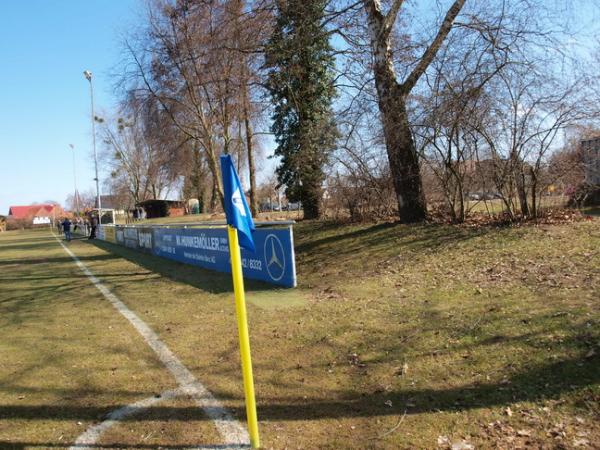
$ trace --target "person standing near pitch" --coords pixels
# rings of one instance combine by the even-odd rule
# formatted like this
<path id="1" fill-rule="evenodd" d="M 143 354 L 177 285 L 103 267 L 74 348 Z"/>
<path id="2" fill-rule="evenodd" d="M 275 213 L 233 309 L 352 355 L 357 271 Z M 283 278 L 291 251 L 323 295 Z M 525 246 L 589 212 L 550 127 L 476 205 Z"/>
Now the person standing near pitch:
<path id="1" fill-rule="evenodd" d="M 71 239 L 71 221 L 66 217 L 65 217 L 62 223 L 62 227 L 64 232 L 65 239 L 68 241 L 72 240 Z"/>
<path id="2" fill-rule="evenodd" d="M 96 229 L 98 224 L 98 220 L 96 216 L 92 213 L 90 216 L 89 220 L 90 224 L 90 234 L 88 238 L 89 239 L 95 239 L 96 237 Z"/>

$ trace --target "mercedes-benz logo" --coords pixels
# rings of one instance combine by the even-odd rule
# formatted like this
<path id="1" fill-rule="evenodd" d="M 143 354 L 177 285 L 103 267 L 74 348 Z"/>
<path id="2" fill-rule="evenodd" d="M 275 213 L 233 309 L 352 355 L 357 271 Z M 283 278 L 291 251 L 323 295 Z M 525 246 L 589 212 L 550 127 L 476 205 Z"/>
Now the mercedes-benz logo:
<path id="1" fill-rule="evenodd" d="M 285 273 L 285 255 L 283 246 L 277 236 L 273 234 L 269 234 L 265 239 L 264 248 L 264 255 L 269 276 L 275 281 L 279 281 Z"/>

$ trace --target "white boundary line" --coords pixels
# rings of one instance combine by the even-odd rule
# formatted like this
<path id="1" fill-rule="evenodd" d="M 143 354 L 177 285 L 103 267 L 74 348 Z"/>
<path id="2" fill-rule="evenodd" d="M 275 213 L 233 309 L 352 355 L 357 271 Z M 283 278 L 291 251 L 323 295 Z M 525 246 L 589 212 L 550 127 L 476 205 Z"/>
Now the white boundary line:
<path id="1" fill-rule="evenodd" d="M 80 269 L 111 304 L 128 320 L 154 351 L 160 360 L 171 373 L 183 391 L 194 398 L 196 404 L 213 420 L 218 431 L 227 443 L 245 447 L 249 447 L 249 437 L 246 430 L 220 403 L 208 389 L 204 387 L 159 338 L 155 332 L 104 285 L 92 273 L 83 262 L 52 233 L 54 237 Z M 124 408 L 135 407 L 134 404 Z"/>

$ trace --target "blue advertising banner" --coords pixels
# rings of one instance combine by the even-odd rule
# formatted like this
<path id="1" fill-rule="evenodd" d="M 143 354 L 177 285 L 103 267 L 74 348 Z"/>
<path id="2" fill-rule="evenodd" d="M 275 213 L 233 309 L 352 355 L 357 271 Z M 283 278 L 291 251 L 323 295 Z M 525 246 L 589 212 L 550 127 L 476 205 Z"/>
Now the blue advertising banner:
<path id="1" fill-rule="evenodd" d="M 138 228 L 138 249 L 145 252 L 152 253 L 153 251 L 153 228 Z"/>
<path id="2" fill-rule="evenodd" d="M 125 227 L 123 230 L 124 241 L 124 245 L 129 248 L 136 249 L 138 248 L 138 229 L 133 227 Z"/>
<path id="3" fill-rule="evenodd" d="M 121 245 L 125 245 L 124 235 L 124 231 L 122 227 L 117 226 L 116 229 L 115 233 L 115 237 L 116 243 L 120 244 Z"/>
<path id="4" fill-rule="evenodd" d="M 213 270 L 231 273 L 227 233 L 226 228 L 210 228 L 155 228 L 152 235 L 154 240 L 153 250 L 156 255 Z M 287 287 L 296 287 L 295 261 L 291 226 L 286 228 L 259 228 L 252 234 L 257 252 L 253 253 L 242 248 L 241 252 L 244 277 L 263 281 Z"/>
<path id="5" fill-rule="evenodd" d="M 98 226 L 97 229 L 96 234 L 98 239 L 105 241 L 106 240 L 105 235 L 104 226 Z"/>

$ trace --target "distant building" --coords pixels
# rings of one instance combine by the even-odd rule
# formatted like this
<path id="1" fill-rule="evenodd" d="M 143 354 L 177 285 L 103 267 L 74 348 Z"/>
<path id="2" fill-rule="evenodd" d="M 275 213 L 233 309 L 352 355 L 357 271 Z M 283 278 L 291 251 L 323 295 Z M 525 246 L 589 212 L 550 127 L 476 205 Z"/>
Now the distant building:
<path id="1" fill-rule="evenodd" d="M 60 218 L 60 216 L 64 215 L 64 211 L 60 205 L 54 204 L 35 204 L 37 205 L 17 206 L 10 206 L 8 214 L 7 220 L 20 220 L 31 223 L 33 225 L 39 225 L 50 224 L 56 218 Z"/>
<path id="2" fill-rule="evenodd" d="M 127 206 L 120 196 L 114 195 L 101 195 L 100 198 L 102 209 L 109 209 L 114 210 L 115 215 L 122 215 L 126 214 Z M 96 198 L 94 202 L 96 208 L 98 207 Z"/>
<path id="3" fill-rule="evenodd" d="M 600 185 L 600 136 L 595 138 L 581 141 L 582 157 L 584 166 L 585 182 L 594 185 Z"/>
<path id="4" fill-rule="evenodd" d="M 168 217 L 181 216 L 185 215 L 186 211 L 185 202 L 179 201 L 167 200 L 151 199 L 140 202 L 135 205 L 138 208 L 143 208 L 145 212 L 145 217 L 149 219 L 152 218 Z"/>

